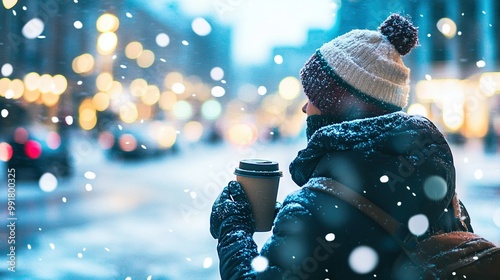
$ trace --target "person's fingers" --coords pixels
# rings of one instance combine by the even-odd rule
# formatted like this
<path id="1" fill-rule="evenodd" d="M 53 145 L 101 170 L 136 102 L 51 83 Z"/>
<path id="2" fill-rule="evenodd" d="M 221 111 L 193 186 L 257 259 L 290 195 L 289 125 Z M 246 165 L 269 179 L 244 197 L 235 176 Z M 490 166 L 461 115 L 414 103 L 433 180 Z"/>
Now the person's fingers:
<path id="1" fill-rule="evenodd" d="M 247 199 L 246 195 L 239 182 L 235 181 L 230 181 L 228 185 L 229 193 L 229 194 L 233 199 L 233 201 L 240 201 L 245 200 Z"/>
<path id="2" fill-rule="evenodd" d="M 227 200 L 231 200 L 230 193 L 229 195 L 229 190 L 228 186 L 225 186 L 222 191 L 219 195 L 215 201 L 214 206 L 216 206 L 221 203 Z"/>

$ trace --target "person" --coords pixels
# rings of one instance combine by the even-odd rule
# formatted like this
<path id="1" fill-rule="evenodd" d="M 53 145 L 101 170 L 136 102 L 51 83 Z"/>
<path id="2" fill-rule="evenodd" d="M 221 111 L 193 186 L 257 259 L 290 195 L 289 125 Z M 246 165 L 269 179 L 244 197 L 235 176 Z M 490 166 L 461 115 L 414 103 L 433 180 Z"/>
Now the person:
<path id="1" fill-rule="evenodd" d="M 213 204 L 210 220 L 210 233 L 217 239 L 221 279 L 419 279 L 411 270 L 403 270 L 401 264 L 407 262 L 400 247 L 386 231 L 365 214 L 337 197 L 308 186 L 322 184 L 322 179 L 332 179 L 345 185 L 371 201 L 410 228 L 412 234 L 420 240 L 437 233 L 456 231 L 472 231 L 469 215 L 455 194 L 455 171 L 452 153 L 444 136 L 431 121 L 422 116 L 408 114 L 402 111 L 408 102 L 410 70 L 401 59 L 418 45 L 418 31 L 408 18 L 397 14 L 392 14 L 375 30 L 353 30 L 334 39 L 320 47 L 302 67 L 300 77 L 307 102 L 302 109 L 306 116 L 307 147 L 300 151 L 289 167 L 293 181 L 302 188 L 288 195 L 276 215 L 272 234 L 259 252 L 253 237 L 254 229 L 250 205 L 240 184 L 235 181 L 230 181 Z M 266 260 L 268 265 L 263 268 L 255 266 L 254 260 Z"/>

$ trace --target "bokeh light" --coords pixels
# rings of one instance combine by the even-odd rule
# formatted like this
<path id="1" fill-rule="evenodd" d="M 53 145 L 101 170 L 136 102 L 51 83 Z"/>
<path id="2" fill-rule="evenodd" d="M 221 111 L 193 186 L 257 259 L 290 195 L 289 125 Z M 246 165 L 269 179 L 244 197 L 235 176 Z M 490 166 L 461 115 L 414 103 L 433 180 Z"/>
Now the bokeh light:
<path id="1" fill-rule="evenodd" d="M 257 90 L 257 93 L 262 96 L 266 94 L 267 92 L 267 88 L 264 86 L 259 86 Z"/>
<path id="2" fill-rule="evenodd" d="M 24 146 L 24 152 L 28 158 L 32 159 L 36 159 L 39 158 L 42 153 L 42 146 L 38 141 L 32 140 L 27 140 Z"/>
<path id="3" fill-rule="evenodd" d="M 165 47 L 169 45 L 170 41 L 170 39 L 168 35 L 164 33 L 161 33 L 157 35 L 155 39 L 157 45 L 161 47 Z"/>
<path id="4" fill-rule="evenodd" d="M 187 123 L 184 126 L 183 132 L 184 138 L 187 142 L 198 142 L 201 138 L 203 134 L 204 130 L 203 125 L 199 122 L 195 121 L 191 121 Z"/>
<path id="5" fill-rule="evenodd" d="M 192 115 L 193 111 L 192 109 L 192 105 L 188 102 L 184 100 L 183 100 L 176 102 L 175 106 L 174 104 L 173 112 L 176 118 L 183 120 L 189 119 Z"/>
<path id="6" fill-rule="evenodd" d="M 16 5 L 18 1 L 16 0 L 2 0 L 3 4 L 5 8 L 5 9 L 9 10 L 10 9 Z"/>
<path id="7" fill-rule="evenodd" d="M 96 110 L 93 103 L 93 99 L 88 98 L 84 100 L 83 100 L 79 107 L 79 111 L 78 109 L 79 115 L 78 120 L 80 127 L 85 130 L 89 130 L 95 127 L 97 120 Z"/>
<path id="8" fill-rule="evenodd" d="M 335 241 L 335 234 L 333 233 L 329 233 L 325 236 L 325 240 L 329 242 L 333 241 L 334 239 Z"/>
<path id="9" fill-rule="evenodd" d="M 116 34 L 112 32 L 107 32 L 100 34 L 98 38 L 97 45 L 98 52 L 103 55 L 107 55 L 113 53 L 118 43 L 118 38 Z"/>
<path id="10" fill-rule="evenodd" d="M 57 178 L 51 173 L 44 173 L 39 179 L 39 186 L 42 191 L 47 192 L 52 192 L 57 188 L 58 182 Z"/>
<path id="11" fill-rule="evenodd" d="M 46 137 L 46 141 L 47 145 L 50 149 L 54 150 L 60 147 L 61 143 L 61 139 L 60 135 L 57 132 L 53 131 L 48 132 L 48 133 Z"/>
<path id="12" fill-rule="evenodd" d="M 127 102 L 127 103 L 121 105 L 119 111 L 119 115 L 121 120 L 126 123 L 131 123 L 135 122 L 138 118 L 139 114 L 136 104 L 135 104 L 131 102 Z"/>
<path id="13" fill-rule="evenodd" d="M 419 236 L 425 233 L 428 229 L 429 225 L 429 221 L 426 215 L 422 214 L 418 214 L 411 217 L 408 222 L 408 227 L 410 231 L 413 235 Z"/>
<path id="14" fill-rule="evenodd" d="M 141 43 L 136 41 L 135 41 L 128 43 L 125 49 L 125 54 L 127 58 L 132 59 L 137 59 L 141 54 L 143 50 L 143 47 Z"/>
<path id="15" fill-rule="evenodd" d="M 9 89 L 10 79 L 6 78 L 2 78 L 1 80 L 0 78 L 0 96 L 4 97 L 8 89 Z"/>
<path id="16" fill-rule="evenodd" d="M 137 59 L 137 63 L 139 67 L 143 68 L 147 68 L 151 66 L 154 63 L 155 59 L 155 54 L 150 50 L 143 50 Z"/>
<path id="17" fill-rule="evenodd" d="M 438 29 L 446 38 L 450 39 L 454 37 L 455 37 L 457 31 L 457 27 L 454 21 L 448 18 L 441 18 L 437 23 L 436 25 Z"/>
<path id="18" fill-rule="evenodd" d="M 279 83 L 279 93 L 282 98 L 286 100 L 292 100 L 296 98 L 300 93 L 301 89 L 301 85 L 300 81 L 296 78 L 291 76 L 289 76 L 285 78 Z"/>
<path id="19" fill-rule="evenodd" d="M 74 22 L 73 25 L 76 29 L 80 29 L 83 28 L 83 24 L 82 22 L 77 20 L 77 21 Z"/>
<path id="20" fill-rule="evenodd" d="M 13 154 L 13 150 L 11 145 L 5 142 L 1 142 L 0 145 L 0 160 L 5 162 L 9 161 L 12 157 Z"/>
<path id="21" fill-rule="evenodd" d="M 94 108 L 98 111 L 104 111 L 109 108 L 110 103 L 110 99 L 108 94 L 103 92 L 99 92 L 95 94 L 92 100 L 93 102 Z"/>
<path id="22" fill-rule="evenodd" d="M 141 78 L 139 78 L 132 81 L 129 86 L 131 94 L 136 97 L 140 97 L 146 94 L 147 89 L 148 85 L 147 81 Z"/>
<path id="23" fill-rule="evenodd" d="M 387 183 L 389 181 L 389 177 L 386 175 L 384 175 L 379 178 L 379 179 L 381 183 Z"/>
<path id="24" fill-rule="evenodd" d="M 103 149 L 109 149 L 113 147 L 115 139 L 112 133 L 108 131 L 104 131 L 100 133 L 98 137 L 98 142 L 99 146 Z"/>
<path id="25" fill-rule="evenodd" d="M 213 262 L 212 258 L 208 257 L 206 257 L 203 262 L 203 268 L 206 269 L 211 267 L 213 263 Z"/>
<path id="26" fill-rule="evenodd" d="M 57 74 L 52 77 L 52 78 L 53 85 L 52 92 L 59 95 L 65 92 L 67 88 L 68 84 L 67 80 L 63 75 Z"/>
<path id="27" fill-rule="evenodd" d="M 476 63 L 476 65 L 478 68 L 482 68 L 486 67 L 486 61 L 482 60 L 478 60 Z"/>
<path id="28" fill-rule="evenodd" d="M 156 136 L 159 146 L 163 148 L 168 148 L 172 147 L 175 143 L 177 139 L 177 133 L 176 129 L 172 126 L 168 125 L 164 125 L 154 131 L 157 133 Z"/>
<path id="29" fill-rule="evenodd" d="M 210 76 L 213 80 L 218 81 L 222 80 L 224 77 L 224 70 L 220 67 L 213 67 L 210 72 Z"/>
<path id="30" fill-rule="evenodd" d="M 268 267 L 269 263 L 268 259 L 263 256 L 257 255 L 253 260 L 252 258 L 251 265 L 252 269 L 257 272 L 261 272 L 265 271 Z"/>
<path id="31" fill-rule="evenodd" d="M 489 72 L 481 74 L 479 81 L 479 86 L 481 90 L 485 95 L 489 97 L 494 95 L 495 93 L 500 92 L 500 73 L 496 72 Z"/>
<path id="32" fill-rule="evenodd" d="M 1 72 L 2 75 L 6 77 L 10 76 L 13 72 L 13 66 L 9 63 L 5 63 L 1 68 L 0 72 Z"/>
<path id="33" fill-rule="evenodd" d="M 14 141 L 19 144 L 24 144 L 28 141 L 29 137 L 29 133 L 28 132 L 25 128 L 21 127 L 14 129 Z"/>
<path id="34" fill-rule="evenodd" d="M 170 72 L 165 76 L 164 83 L 165 87 L 171 89 L 174 83 L 182 83 L 184 79 L 183 75 L 181 73 L 177 72 Z"/>
<path id="35" fill-rule="evenodd" d="M 447 90 L 441 94 L 442 100 L 442 116 L 443 122 L 448 129 L 452 131 L 457 131 L 463 126 L 465 119 L 463 107 L 464 107 L 465 98 L 464 85 L 457 82 L 450 81 L 445 83 L 447 86 Z"/>
<path id="36" fill-rule="evenodd" d="M 428 117 L 428 111 L 424 105 L 418 103 L 414 103 L 409 106 L 407 112 L 411 115 L 418 115 L 426 117 Z"/>
<path id="37" fill-rule="evenodd" d="M 283 61 L 284 61 L 282 56 L 280 55 L 275 55 L 274 58 L 274 62 L 279 65 L 283 63 Z"/>
<path id="38" fill-rule="evenodd" d="M 106 93 L 108 93 L 110 98 L 112 99 L 117 98 L 122 94 L 123 89 L 123 85 L 118 81 L 113 81 L 110 90 Z"/>
<path id="39" fill-rule="evenodd" d="M 177 83 L 172 84 L 172 86 L 171 88 L 173 92 L 177 94 L 181 94 L 185 92 L 186 88 L 184 84 L 180 82 L 175 82 Z"/>
<path id="40" fill-rule="evenodd" d="M 96 86 L 99 91 L 103 91 L 104 92 L 110 90 L 113 84 L 113 77 L 110 73 L 106 72 L 103 72 L 99 74 L 96 79 Z"/>
<path id="41" fill-rule="evenodd" d="M 431 176 L 424 181 L 424 192 L 427 197 L 432 200 L 437 201 L 443 199 L 446 195 L 448 191 L 447 184 L 445 180 L 442 177 L 438 176 Z"/>
<path id="42" fill-rule="evenodd" d="M 113 32 L 117 30 L 119 26 L 119 19 L 114 15 L 109 13 L 105 13 L 100 16 L 97 20 L 96 25 L 97 30 L 104 33 L 107 32 Z"/>
<path id="43" fill-rule="evenodd" d="M 10 95 L 9 93 L 11 99 L 17 99 L 21 98 L 24 92 L 24 84 L 22 80 L 18 79 L 15 79 L 11 81 L 9 85 Z"/>
<path id="44" fill-rule="evenodd" d="M 203 117 L 208 120 L 214 120 L 218 118 L 221 115 L 222 109 L 221 103 L 214 99 L 204 102 L 201 108 L 201 112 Z"/>
<path id="45" fill-rule="evenodd" d="M 40 80 L 40 76 L 38 73 L 34 72 L 29 72 L 31 73 L 26 74 L 23 80 L 24 80 L 24 83 L 27 90 L 29 90 L 33 91 L 38 89 L 39 88 Z"/>
<path id="46" fill-rule="evenodd" d="M 137 147 L 138 144 L 136 139 L 133 135 L 129 134 L 124 134 L 120 136 L 118 140 L 118 144 L 121 150 L 128 152 L 134 151 Z"/>
<path id="47" fill-rule="evenodd" d="M 154 85 L 148 85 L 146 89 L 145 94 L 141 96 L 141 99 L 144 104 L 149 105 L 153 105 L 155 104 L 159 101 L 160 97 L 160 91 L 158 87 Z"/>
<path id="48" fill-rule="evenodd" d="M 40 80 L 39 89 L 41 93 L 47 93 L 52 91 L 53 85 L 52 87 L 53 82 L 52 80 L 52 76 L 48 74 L 44 74 L 40 76 Z"/>
<path id="49" fill-rule="evenodd" d="M 244 146 L 253 144 L 257 140 L 258 132 L 256 128 L 253 124 L 246 123 L 237 124 L 231 125 L 227 131 L 226 136 L 227 140 L 233 145 Z"/>
<path id="50" fill-rule="evenodd" d="M 375 269 L 379 261 L 379 257 L 377 253 L 373 248 L 364 245 L 355 248 L 351 253 L 348 260 L 351 268 L 355 273 L 361 274 L 365 274 L 369 273 Z"/>
<path id="51" fill-rule="evenodd" d="M 217 97 L 221 97 L 225 95 L 225 93 L 226 93 L 224 88 L 220 86 L 214 86 L 211 90 L 211 92 L 212 96 Z"/>
<path id="52" fill-rule="evenodd" d="M 211 33 L 212 29 L 211 25 L 203 18 L 199 17 L 198 17 L 193 20 L 191 25 L 192 27 L 192 29 L 197 35 L 202 36 L 206 36 Z"/>
<path id="53" fill-rule="evenodd" d="M 42 20 L 37 18 L 34 18 L 30 20 L 23 26 L 22 31 L 23 36 L 28 39 L 34 39 L 41 35 L 43 33 L 44 29 L 44 24 Z"/>
<path id="54" fill-rule="evenodd" d="M 52 92 L 48 92 L 46 93 L 42 93 L 41 95 L 41 99 L 44 105 L 45 105 L 49 107 L 56 105 L 59 101 L 60 97 L 61 96 Z"/>
<path id="55" fill-rule="evenodd" d="M 161 95 L 159 101 L 159 107 L 164 110 L 173 110 L 174 107 L 177 101 L 177 95 L 172 91 L 164 91 Z"/>
<path id="56" fill-rule="evenodd" d="M 37 90 L 33 90 L 33 91 L 26 89 L 23 95 L 24 100 L 31 103 L 36 101 L 40 99 L 41 93 Z"/>
<path id="57" fill-rule="evenodd" d="M 85 53 L 75 58 L 72 63 L 72 68 L 75 73 L 81 74 L 85 74 L 89 73 L 93 70 L 94 66 L 94 59 L 92 55 L 87 53 Z"/>

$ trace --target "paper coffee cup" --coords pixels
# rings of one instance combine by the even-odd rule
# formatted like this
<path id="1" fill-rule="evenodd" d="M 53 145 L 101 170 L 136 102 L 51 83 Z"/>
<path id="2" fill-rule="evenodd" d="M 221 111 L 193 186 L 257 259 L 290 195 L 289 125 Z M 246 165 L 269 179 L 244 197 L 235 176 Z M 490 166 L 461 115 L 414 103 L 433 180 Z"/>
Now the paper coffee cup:
<path id="1" fill-rule="evenodd" d="M 239 166 L 234 172 L 236 179 L 241 185 L 250 203 L 255 221 L 255 227 L 257 232 L 263 232 L 271 230 L 273 224 L 276 200 L 277 197 L 279 181 L 282 173 L 279 169 L 278 163 L 273 161 L 260 159 L 246 159 L 240 161 Z"/>

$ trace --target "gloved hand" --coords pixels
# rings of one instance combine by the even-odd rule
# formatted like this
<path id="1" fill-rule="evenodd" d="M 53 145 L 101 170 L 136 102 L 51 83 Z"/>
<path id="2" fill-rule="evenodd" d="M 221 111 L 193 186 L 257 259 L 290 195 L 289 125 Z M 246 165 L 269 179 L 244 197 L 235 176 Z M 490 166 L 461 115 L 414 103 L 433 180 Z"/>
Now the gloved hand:
<path id="1" fill-rule="evenodd" d="M 215 201 L 213 205 L 210 220 L 210 231 L 212 236 L 217 239 L 226 232 L 234 230 L 243 230 L 252 234 L 255 232 L 254 220 L 250 204 L 240 184 L 236 181 L 230 181 L 228 186 L 224 187 L 223 191 Z"/>

